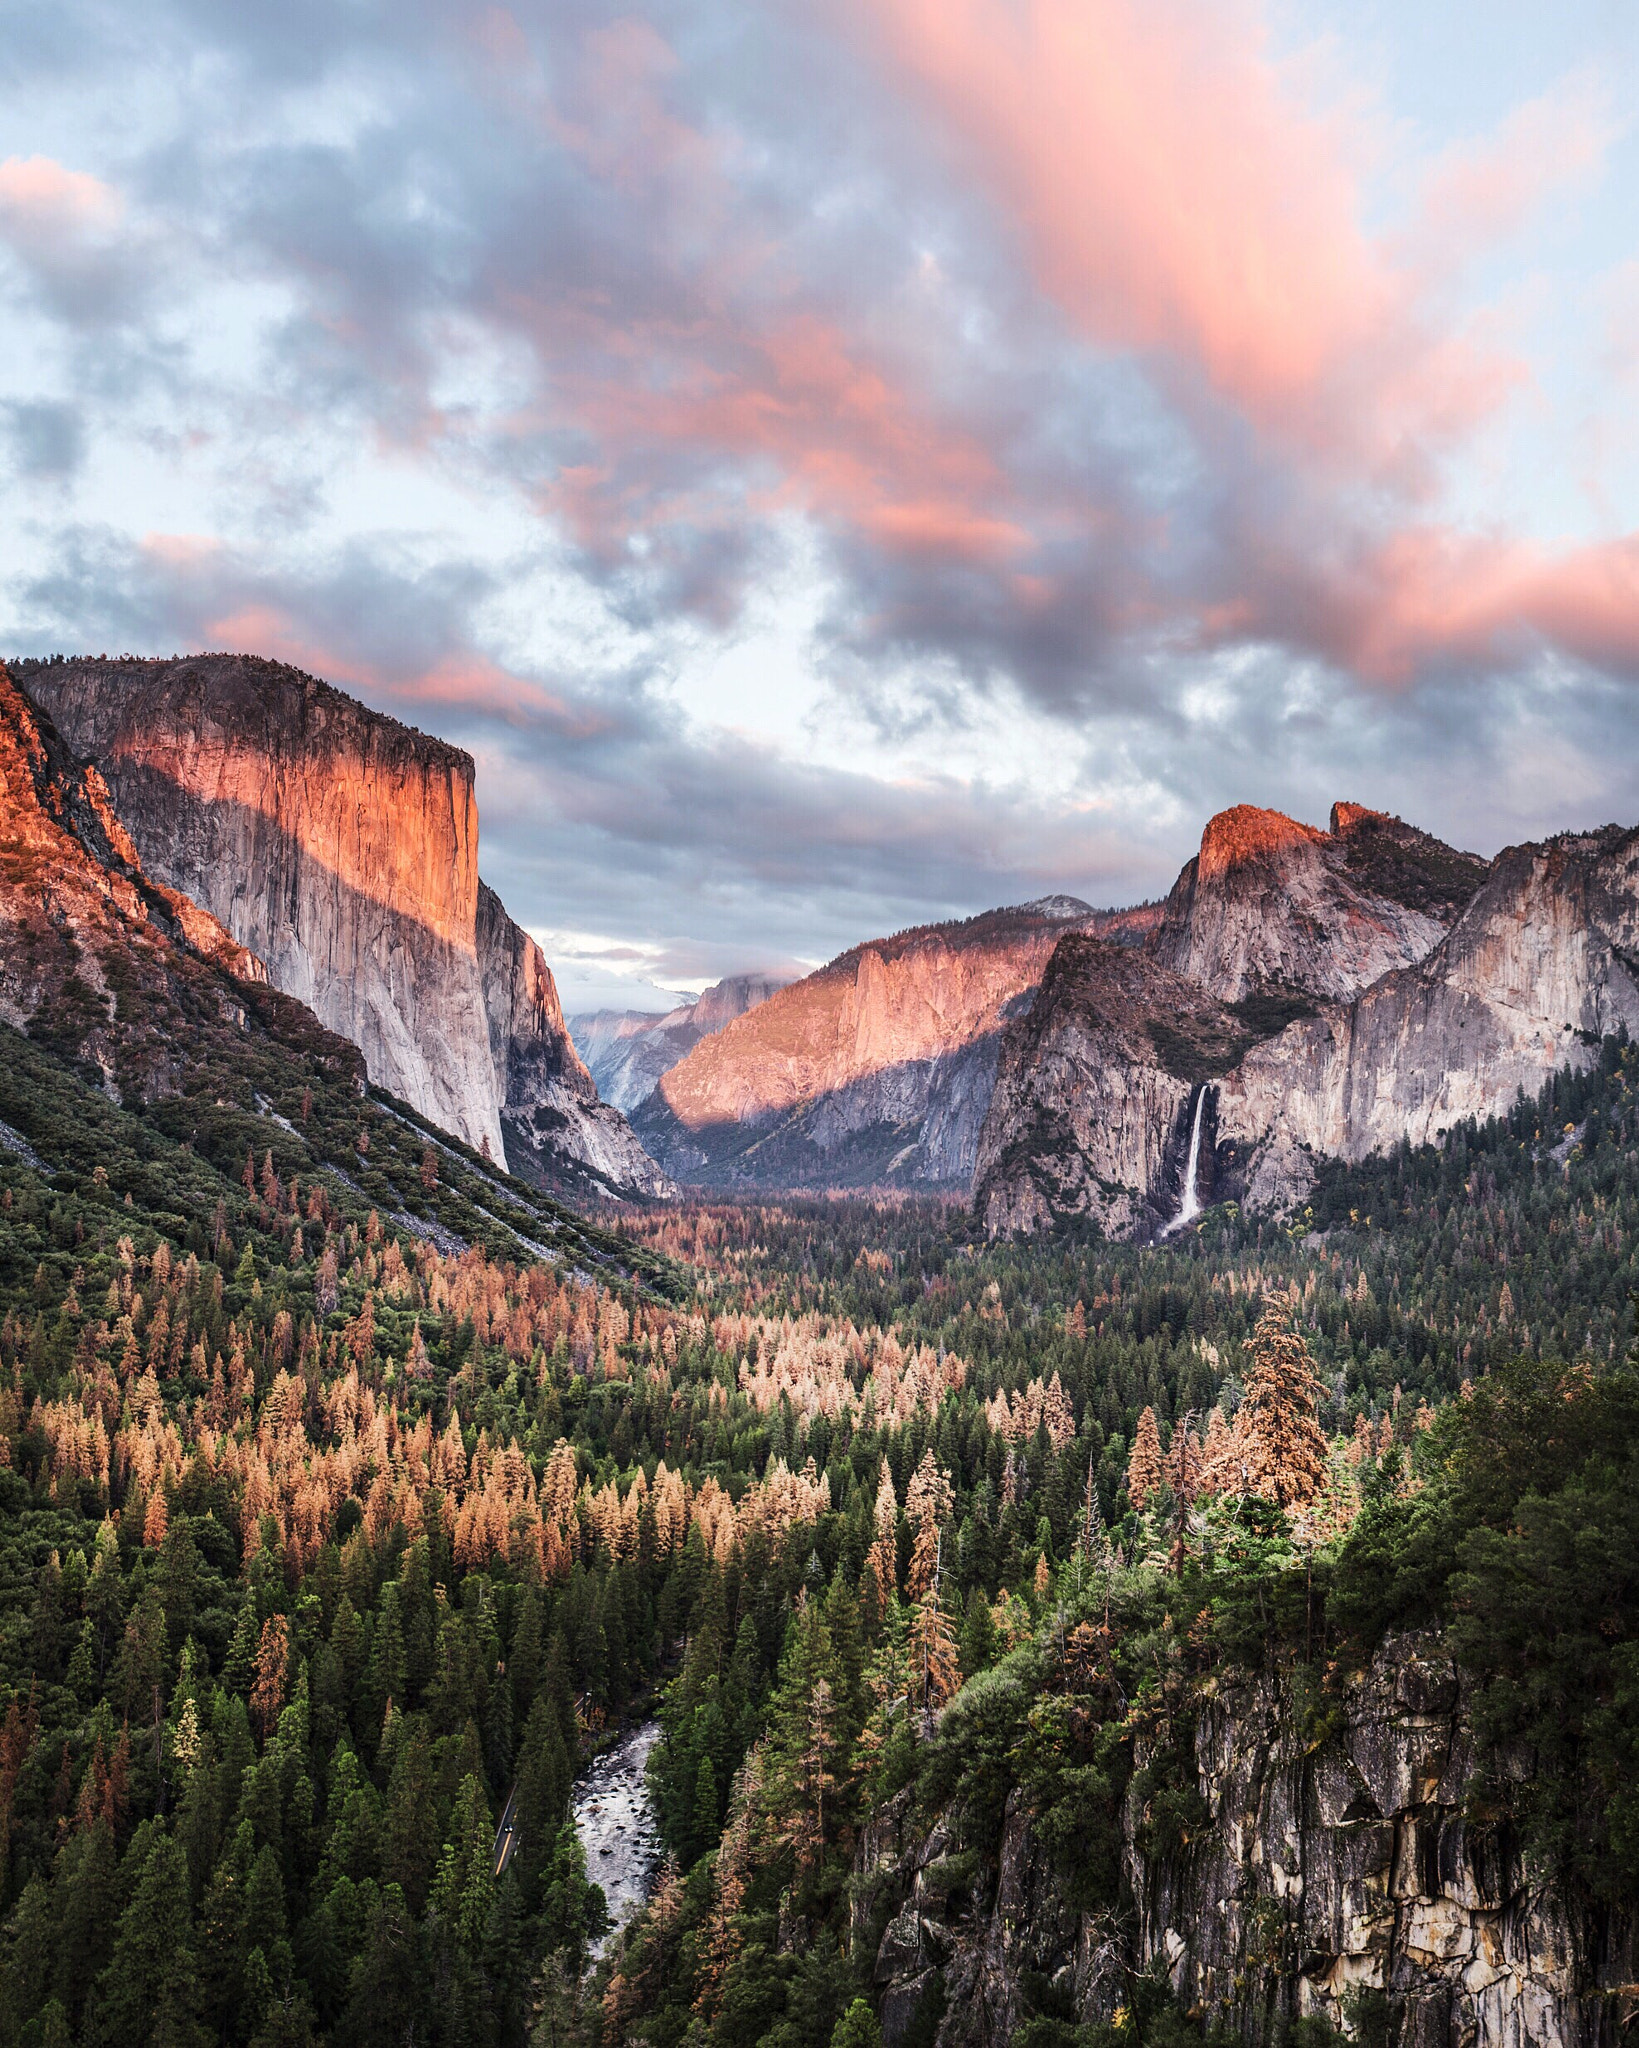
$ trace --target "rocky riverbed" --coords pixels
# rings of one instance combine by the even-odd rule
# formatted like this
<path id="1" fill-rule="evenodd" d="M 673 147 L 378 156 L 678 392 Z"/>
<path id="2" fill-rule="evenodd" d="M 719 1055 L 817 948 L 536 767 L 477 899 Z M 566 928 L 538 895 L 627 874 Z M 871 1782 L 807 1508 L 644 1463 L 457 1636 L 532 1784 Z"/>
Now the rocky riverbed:
<path id="1" fill-rule="evenodd" d="M 646 1764 L 661 1731 L 657 1721 L 646 1722 L 623 1737 L 616 1745 L 592 1760 L 575 1784 L 572 1814 L 584 1851 L 588 1878 L 603 1888 L 614 1932 L 627 1923 L 647 1899 L 664 1853 L 646 1780 Z"/>

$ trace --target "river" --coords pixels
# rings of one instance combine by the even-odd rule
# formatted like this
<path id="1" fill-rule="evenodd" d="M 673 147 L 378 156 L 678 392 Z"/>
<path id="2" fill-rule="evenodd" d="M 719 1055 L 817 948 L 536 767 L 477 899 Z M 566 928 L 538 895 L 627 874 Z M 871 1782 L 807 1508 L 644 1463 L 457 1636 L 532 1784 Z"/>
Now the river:
<path id="1" fill-rule="evenodd" d="M 612 1924 L 610 1937 L 630 1920 L 647 1899 L 664 1854 L 645 1775 L 648 1758 L 660 1734 L 659 1722 L 651 1720 L 628 1733 L 613 1747 L 594 1759 L 575 1782 L 572 1805 L 573 1820 L 584 1850 L 588 1878 L 603 1888 Z M 593 1952 L 600 1957 L 608 1939 Z"/>

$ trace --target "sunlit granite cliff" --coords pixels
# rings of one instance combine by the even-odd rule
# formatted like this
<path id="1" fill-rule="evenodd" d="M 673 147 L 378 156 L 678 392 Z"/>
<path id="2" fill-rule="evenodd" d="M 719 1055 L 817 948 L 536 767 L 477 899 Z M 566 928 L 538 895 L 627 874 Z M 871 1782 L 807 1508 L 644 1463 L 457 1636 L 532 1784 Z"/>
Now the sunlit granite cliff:
<path id="1" fill-rule="evenodd" d="M 1246 807 L 1212 819 L 1149 944 L 1136 956 L 1073 935 L 1059 945 L 1032 1010 L 1009 1025 L 977 1161 L 975 1201 L 992 1231 L 1029 1230 L 1078 1216 L 1139 1236 L 1164 1226 L 1181 1208 L 1194 1128 L 1204 1133 L 1192 1182 L 1197 1197 L 1286 1212 L 1304 1197 L 1321 1157 L 1357 1160 L 1402 1141 L 1435 1141 L 1462 1119 L 1499 1113 L 1562 1065 L 1584 1065 L 1599 1037 L 1639 1025 L 1639 835 L 1614 828 L 1509 850 L 1488 865 L 1360 805 L 1337 805 L 1328 833 Z"/>
<path id="2" fill-rule="evenodd" d="M 1067 931 L 1108 930 L 1115 941 L 1140 938 L 1160 914 L 1154 905 L 1108 918 L 1073 898 L 1056 897 L 956 923 L 923 927 L 856 947 L 708 1037 L 666 1075 L 633 1120 L 650 1148 L 679 1180 L 747 1186 L 967 1185 L 996 1072 L 997 1053 L 1006 1019 L 1029 1001 L 1055 946 Z"/>
<path id="3" fill-rule="evenodd" d="M 701 1042 L 767 1000 L 791 979 L 790 975 L 745 973 L 729 976 L 703 991 L 695 1002 L 680 1004 L 666 1013 L 604 1010 L 569 1017 L 569 1029 L 605 1101 L 626 1112 L 634 1110 L 650 1095 L 662 1078 Z"/>
<path id="4" fill-rule="evenodd" d="M 480 882 L 473 762 L 465 752 L 407 728 L 288 666 L 244 656 L 216 655 L 162 661 L 88 660 L 23 665 L 18 678 L 76 751 L 97 763 L 116 812 L 149 872 L 208 911 L 264 965 L 272 981 L 362 1050 L 372 1079 L 442 1126 L 521 1172 L 643 1195 L 667 1184 L 618 1114 L 602 1104 L 568 1037 L 550 972 L 536 947 Z"/>

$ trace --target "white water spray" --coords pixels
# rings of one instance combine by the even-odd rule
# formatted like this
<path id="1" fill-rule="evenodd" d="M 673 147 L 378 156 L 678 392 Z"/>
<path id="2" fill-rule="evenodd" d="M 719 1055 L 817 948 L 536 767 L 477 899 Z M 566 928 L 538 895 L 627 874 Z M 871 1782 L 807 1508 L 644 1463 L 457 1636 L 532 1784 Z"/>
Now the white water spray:
<path id="1" fill-rule="evenodd" d="M 1180 1209 L 1177 1215 L 1167 1227 L 1167 1234 L 1184 1227 L 1199 1215 L 1201 1208 L 1197 1187 L 1202 1121 L 1207 1089 L 1203 1083 L 1197 1095 Z"/>

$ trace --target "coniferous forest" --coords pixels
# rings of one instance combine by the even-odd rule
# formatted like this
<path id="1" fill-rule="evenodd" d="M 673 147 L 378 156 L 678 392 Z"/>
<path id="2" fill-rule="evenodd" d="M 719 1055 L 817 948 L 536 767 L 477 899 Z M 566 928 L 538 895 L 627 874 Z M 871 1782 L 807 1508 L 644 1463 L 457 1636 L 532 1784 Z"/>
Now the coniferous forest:
<path id="1" fill-rule="evenodd" d="M 1639 1049 L 1608 1040 L 1595 1067 L 1432 1149 L 1324 1172 L 1307 1211 L 1278 1225 L 1217 1208 L 1165 1247 L 986 1243 L 963 1208 L 929 1200 L 694 1204 L 585 1222 L 543 1201 L 284 1035 L 246 1083 L 121 1108 L 49 1044 L 0 1031 L 0 2020 L 2 2048 L 340 2043 L 874 2048 L 881 2030 L 872 1959 L 894 1904 L 862 1877 L 861 1842 L 886 1810 L 943 1828 L 934 1879 L 952 1898 L 982 1891 L 1009 1813 L 1024 1811 L 1075 1907 L 1121 1913 L 1123 1813 L 1149 1856 L 1183 1854 L 1203 1817 L 1183 1738 L 1190 1705 L 1227 1670 L 1279 1671 L 1323 1744 L 1343 1676 L 1392 1631 L 1439 1630 L 1474 1688 L 1478 1772 L 1491 1817 L 1566 1894 L 1604 1911 L 1639 1892 L 1639 1374 L 1631 1362 L 1639 1214 Z M 572 1780 L 594 1749 L 651 1713 L 662 1726 L 649 1775 L 667 1856 L 647 1910 L 612 1944 L 568 1814 Z M 1032 1988 L 1026 2048 L 1198 2040 L 1211 2026 L 1144 1974 L 1108 2023 L 1076 2025 L 1050 1983 Z M 945 1996 L 935 1969 L 904 2040 L 931 2043 Z M 1290 2020 L 1287 2038 L 1327 2039 L 1320 2020 Z M 1365 2000 L 1359 2037 L 1390 2038 Z"/>

